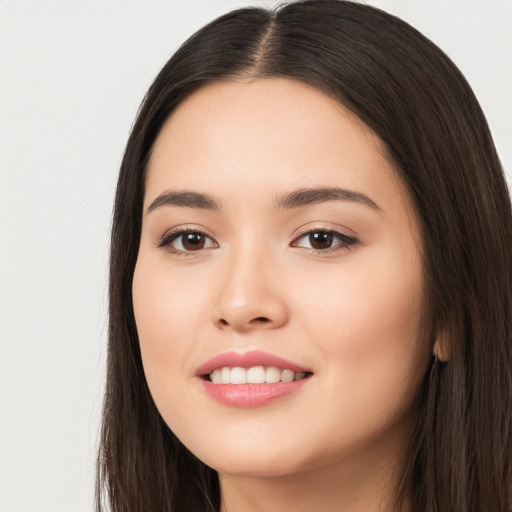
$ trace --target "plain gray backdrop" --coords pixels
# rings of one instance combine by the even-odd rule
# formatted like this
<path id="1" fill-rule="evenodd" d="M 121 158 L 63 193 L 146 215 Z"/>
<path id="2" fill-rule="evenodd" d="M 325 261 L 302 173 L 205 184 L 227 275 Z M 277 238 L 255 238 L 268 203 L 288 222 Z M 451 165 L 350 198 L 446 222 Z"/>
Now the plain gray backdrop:
<path id="1" fill-rule="evenodd" d="M 95 455 L 103 386 L 106 345 L 106 300 L 109 226 L 117 172 L 123 149 L 136 111 L 148 85 L 179 43 L 209 20 L 237 6 L 251 5 L 258 2 L 212 0 L 168 1 L 146 0 L 0 0 L 0 512 L 50 512 L 92 511 Z M 412 23 L 446 51 L 468 78 L 487 115 L 508 177 L 512 176 L 512 0 L 377 0 L 366 2 L 389 11 Z"/>

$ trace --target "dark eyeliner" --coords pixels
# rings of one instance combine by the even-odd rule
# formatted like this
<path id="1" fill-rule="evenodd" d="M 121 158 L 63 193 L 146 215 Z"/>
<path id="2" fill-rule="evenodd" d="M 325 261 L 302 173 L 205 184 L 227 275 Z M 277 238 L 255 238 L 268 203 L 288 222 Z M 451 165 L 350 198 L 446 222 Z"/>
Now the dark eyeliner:
<path id="1" fill-rule="evenodd" d="M 179 228 L 173 229 L 165 233 L 161 238 L 155 245 L 159 248 L 169 248 L 168 246 L 175 240 L 181 236 L 192 233 L 200 235 L 207 236 L 204 232 L 194 228 L 183 228 Z M 175 252 L 181 252 L 180 250 Z"/>
<path id="2" fill-rule="evenodd" d="M 321 230 L 313 230 L 309 233 L 321 232 L 322 233 L 326 233 L 333 236 L 335 239 L 340 240 L 344 244 L 343 246 L 348 249 L 355 245 L 358 241 L 356 238 L 352 237 L 333 229 L 325 230 L 319 229 Z M 325 252 L 330 251 L 326 248 Z M 336 249 L 334 247 L 329 249 Z M 323 252 L 321 249 L 319 252 Z"/>
<path id="3" fill-rule="evenodd" d="M 319 254 L 327 254 L 331 252 L 335 252 L 341 249 L 350 249 L 360 241 L 356 238 L 345 234 L 341 232 L 336 229 L 315 228 L 313 229 L 309 229 L 302 232 L 297 235 L 292 242 L 292 246 L 299 240 L 305 237 L 314 233 L 324 233 L 330 235 L 335 239 L 341 242 L 342 246 L 336 246 L 324 249 L 304 248 Z"/>

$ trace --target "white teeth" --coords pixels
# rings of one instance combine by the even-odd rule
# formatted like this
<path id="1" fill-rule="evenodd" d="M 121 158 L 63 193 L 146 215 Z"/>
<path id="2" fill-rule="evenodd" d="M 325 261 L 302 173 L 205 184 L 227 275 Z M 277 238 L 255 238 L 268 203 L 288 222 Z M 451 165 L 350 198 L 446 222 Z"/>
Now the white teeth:
<path id="1" fill-rule="evenodd" d="M 304 379 L 306 375 L 304 372 L 297 372 L 287 369 L 282 370 L 276 367 L 270 367 L 257 366 L 247 369 L 240 367 L 224 367 L 216 369 L 210 373 L 210 379 L 213 384 L 257 384 L 285 382 L 292 382 L 298 380 Z"/>
<path id="2" fill-rule="evenodd" d="M 234 367 L 231 371 L 231 384 L 243 384 L 247 383 L 247 372 L 244 368 L 238 367 Z"/>
<path id="3" fill-rule="evenodd" d="M 284 382 L 291 382 L 293 381 L 296 373 L 290 370 L 283 370 L 281 373 L 281 381 Z"/>
<path id="4" fill-rule="evenodd" d="M 266 378 L 266 374 L 265 370 L 263 366 L 257 366 L 247 370 L 247 383 L 252 383 L 256 384 L 265 383 Z"/>
<path id="5" fill-rule="evenodd" d="M 221 370 L 221 383 L 224 384 L 230 384 L 231 382 L 231 369 L 228 367 L 223 367 Z"/>
<path id="6" fill-rule="evenodd" d="M 278 368 L 274 367 L 268 367 L 266 370 L 266 382 L 269 383 L 276 383 L 280 381 L 280 376 L 281 372 Z"/>

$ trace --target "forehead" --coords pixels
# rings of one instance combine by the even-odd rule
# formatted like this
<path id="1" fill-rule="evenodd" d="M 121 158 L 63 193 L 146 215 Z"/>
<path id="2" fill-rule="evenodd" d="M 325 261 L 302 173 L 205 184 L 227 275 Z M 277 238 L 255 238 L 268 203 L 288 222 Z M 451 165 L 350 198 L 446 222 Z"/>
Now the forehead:
<path id="1" fill-rule="evenodd" d="M 385 202 L 399 199 L 408 200 L 395 170 L 387 157 L 384 144 L 362 121 L 337 101 L 314 88 L 296 81 L 278 79 L 255 79 L 214 83 L 201 88 L 180 104 L 165 123 L 155 143 L 148 167 L 146 204 L 155 195 L 167 188 L 205 191 L 221 196 L 234 188 L 241 194 L 250 195 L 265 191 L 267 196 L 285 193 L 294 188 L 341 186 L 348 189 L 362 189 L 368 195 L 376 194 Z"/>

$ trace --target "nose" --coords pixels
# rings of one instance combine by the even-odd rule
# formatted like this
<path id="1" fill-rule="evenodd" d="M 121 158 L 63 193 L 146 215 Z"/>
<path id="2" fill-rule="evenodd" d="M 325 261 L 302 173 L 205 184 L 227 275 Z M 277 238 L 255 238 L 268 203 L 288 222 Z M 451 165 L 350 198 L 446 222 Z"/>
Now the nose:
<path id="1" fill-rule="evenodd" d="M 213 322 L 219 329 L 245 332 L 255 330 L 279 328 L 287 323 L 289 316 L 285 295 L 285 291 L 280 284 L 277 267 L 262 258 L 245 254 L 226 263 L 226 270 L 218 276 L 219 282 L 218 292 L 213 310 Z"/>

